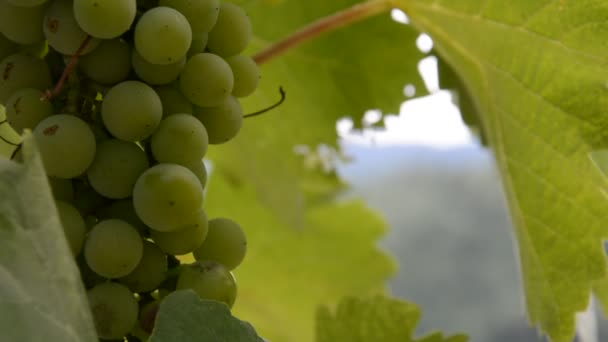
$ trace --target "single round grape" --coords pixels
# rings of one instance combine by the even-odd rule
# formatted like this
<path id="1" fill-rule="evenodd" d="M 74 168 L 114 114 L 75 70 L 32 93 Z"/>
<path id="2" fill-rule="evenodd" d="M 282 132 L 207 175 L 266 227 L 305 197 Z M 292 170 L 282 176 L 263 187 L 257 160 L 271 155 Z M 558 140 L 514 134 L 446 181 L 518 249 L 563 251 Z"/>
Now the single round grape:
<path id="1" fill-rule="evenodd" d="M 119 281 L 127 286 L 134 292 L 147 292 L 156 289 L 165 278 L 165 274 L 168 269 L 167 258 L 164 252 L 155 244 L 144 239 L 142 258 L 136 268 L 130 273 L 124 277 L 120 278 Z"/>
<path id="2" fill-rule="evenodd" d="M 149 86 L 142 82 L 136 81 L 125 81 L 118 84 L 109 90 L 105 96 L 102 105 L 101 111 L 104 124 L 110 133 L 117 138 L 126 141 L 139 141 L 144 139 L 151 135 L 157 128 L 162 118 L 162 104 L 156 92 Z"/>
<path id="3" fill-rule="evenodd" d="M 133 193 L 133 201 L 136 212 L 140 219 L 151 228 L 160 231 L 174 231 L 188 224 L 203 206 L 203 190 L 197 177 L 187 168 L 176 164 L 158 164 L 145 171 L 136 182 Z"/>
<path id="4" fill-rule="evenodd" d="M 258 65 L 251 57 L 243 55 L 238 55 L 225 59 L 230 66 L 233 72 L 234 78 L 234 85 L 232 93 L 235 97 L 245 97 L 250 95 L 257 89 L 260 77 L 260 71 Z"/>
<path id="5" fill-rule="evenodd" d="M 132 199 L 126 199 L 120 200 L 112 201 L 109 205 L 97 208 L 95 213 L 101 220 L 108 219 L 119 219 L 124 221 L 128 223 L 134 227 L 142 236 L 146 235 L 148 229 L 146 225 L 140 220 L 135 211 Z"/>
<path id="6" fill-rule="evenodd" d="M 23 88 L 13 93 L 8 99 L 6 103 L 6 117 L 7 121 L 16 132 L 20 133 L 25 129 L 33 129 L 42 120 L 52 115 L 54 110 L 50 101 L 44 97 L 44 93 L 38 89 L 30 88 Z"/>
<path id="7" fill-rule="evenodd" d="M 193 103 L 200 106 L 214 106 L 219 105 L 231 94 L 234 84 L 234 77 L 231 69 L 227 62 L 219 56 L 209 53 L 201 53 L 191 57 L 187 62 L 182 71 L 180 78 L 180 88 L 184 95 Z"/>
<path id="8" fill-rule="evenodd" d="M 240 53 L 247 47 L 253 36 L 252 26 L 249 18 L 245 11 L 240 6 L 227 2 L 222 2 L 218 19 L 216 24 L 209 33 L 209 39 L 207 45 L 209 51 L 223 57 L 228 57 L 236 55 Z"/>
<path id="9" fill-rule="evenodd" d="M 94 161 L 87 170 L 87 176 L 89 183 L 97 192 L 106 197 L 114 199 L 118 199 L 130 197 L 132 193 L 134 185 L 139 176 L 149 167 L 149 163 L 146 154 L 137 144 L 114 139 L 110 139 L 103 142 L 98 145 Z"/>
<path id="10" fill-rule="evenodd" d="M 33 88 L 43 90 L 50 88 L 52 84 L 50 71 L 46 63 L 42 60 L 38 58 L 23 54 L 13 54 L 3 59 L 0 65 L 0 104 L 5 104 L 7 99 L 15 92 L 24 88 Z"/>
<path id="11" fill-rule="evenodd" d="M 88 54 L 80 58 L 78 65 L 80 69 L 86 76 L 95 81 L 104 84 L 114 84 L 123 81 L 128 77 L 131 70 L 131 46 L 120 38 L 108 40 L 102 40 L 95 50 Z"/>
<path id="12" fill-rule="evenodd" d="M 82 248 L 84 242 L 87 229 L 84 220 L 76 208 L 70 204 L 62 201 L 56 201 L 55 203 L 58 210 L 59 217 L 69 246 L 71 251 L 74 256 L 79 254 Z"/>
<path id="13" fill-rule="evenodd" d="M 49 0 L 3 0 L 6 1 L 6 2 L 15 6 L 28 7 L 32 7 L 40 5 L 45 3 Z"/>
<path id="14" fill-rule="evenodd" d="M 160 162 L 183 164 L 193 163 L 202 159 L 207 152 L 208 144 L 208 137 L 207 132 L 202 123 L 190 114 L 174 114 L 162 120 L 157 130 L 151 137 L 151 147 L 152 153 L 156 160 Z"/>
<path id="15" fill-rule="evenodd" d="M 186 167 L 195 174 L 198 179 L 199 179 L 200 183 L 203 188 L 203 190 L 206 186 L 208 175 L 204 162 L 201 160 L 199 160 L 193 163 L 179 164 Z"/>
<path id="16" fill-rule="evenodd" d="M 48 177 L 49 184 L 51 188 L 53 195 L 54 199 L 63 201 L 70 202 L 74 200 L 74 190 L 71 179 L 65 179 L 53 177 Z"/>
<path id="17" fill-rule="evenodd" d="M 98 337 L 104 339 L 122 339 L 131 329 L 137 323 L 139 307 L 133 293 L 125 286 L 121 284 L 111 282 L 107 282 L 98 285 L 91 289 L 87 293 L 88 301 L 94 321 Z"/>
<path id="18" fill-rule="evenodd" d="M 98 222 L 89 233 L 84 246 L 84 253 L 87 263 L 92 270 L 98 274 L 107 278 L 119 278 L 125 276 L 133 271 L 141 260 L 143 252 L 143 242 L 138 232 L 131 225 L 124 221 L 115 219 L 109 219 Z"/>
<path id="19" fill-rule="evenodd" d="M 143 59 L 137 50 L 133 50 L 132 61 L 133 68 L 138 77 L 145 82 L 152 85 L 159 85 L 171 83 L 177 79 L 186 62 L 185 57 L 183 57 L 174 63 L 161 65 L 159 64 L 152 64 Z"/>
<path id="20" fill-rule="evenodd" d="M 73 6 L 74 14 L 77 22 L 82 29 L 89 34 L 94 37 L 105 39 L 117 38 L 128 30 L 134 21 L 137 9 L 136 0 L 73 0 Z"/>
<path id="21" fill-rule="evenodd" d="M 178 277 L 176 290 L 187 289 L 192 289 L 203 299 L 213 300 L 225 303 L 231 309 L 236 299 L 237 291 L 236 282 L 234 276 L 222 265 L 213 261 L 201 261 L 188 265 L 184 265 Z"/>
<path id="22" fill-rule="evenodd" d="M 58 52 L 68 55 L 72 55 L 76 52 L 88 35 L 80 27 L 75 19 L 71 0 L 54 0 L 48 9 L 45 16 L 43 28 L 45 36 L 49 45 Z M 80 55 L 85 55 L 92 51 L 100 43 L 100 39 L 91 39 L 80 53 Z"/>
<path id="23" fill-rule="evenodd" d="M 59 114 L 50 116 L 41 121 L 35 128 L 33 132 L 46 171 L 48 175 L 60 178 L 72 178 L 83 174 L 91 164 L 94 158 L 96 150 L 96 144 L 94 135 L 88 125 L 81 119 L 75 116 L 66 114 Z"/>
<path id="24" fill-rule="evenodd" d="M 192 42 L 189 51 L 188 49 L 187 57 L 189 58 L 199 53 L 204 53 L 207 45 L 208 39 L 208 34 L 207 32 L 195 35 L 193 34 Z"/>
<path id="25" fill-rule="evenodd" d="M 225 266 L 228 270 L 233 270 L 242 262 L 245 256 L 247 248 L 247 239 L 240 225 L 232 220 L 225 218 L 216 218 L 208 221 L 208 233 L 202 245 L 193 252 L 193 254 L 196 260 L 212 260 L 220 263 Z"/>
<path id="26" fill-rule="evenodd" d="M 173 114 L 182 113 L 193 114 L 193 106 L 191 102 L 177 89 L 171 86 L 161 86 L 154 89 L 159 97 L 161 101 L 163 109 L 163 118 Z"/>
<path id="27" fill-rule="evenodd" d="M 33 44 L 44 40 L 45 38 L 42 25 L 47 7 L 45 4 L 37 6 L 29 7 L 17 6 L 5 1 L 0 1 L 0 32 L 9 39 L 17 43 L 24 45 Z"/>
<path id="28" fill-rule="evenodd" d="M 243 121 L 243 112 L 239 100 L 232 96 L 229 96 L 220 106 L 214 107 L 195 107 L 195 111 L 194 115 L 201 121 L 207 130 L 209 138 L 209 144 L 220 144 L 225 143 L 234 138 L 241 129 Z"/>
<path id="29" fill-rule="evenodd" d="M 169 232 L 162 232 L 154 230 L 151 230 L 151 237 L 162 250 L 164 253 L 175 255 L 183 255 L 191 252 L 201 246 L 207 234 L 208 226 L 207 216 L 202 208 L 200 213 L 197 217 L 196 222 L 190 224 L 175 231 Z"/>
<path id="30" fill-rule="evenodd" d="M 220 0 L 160 0 L 159 5 L 162 6 L 167 6 L 176 9 L 186 17 L 191 26 L 193 34 L 209 32 L 216 23 L 220 9 Z"/>
<path id="31" fill-rule="evenodd" d="M 160 6 L 146 11 L 139 20 L 135 28 L 134 38 L 135 48 L 144 59 L 150 63 L 155 64 L 173 64 L 185 57 L 192 40 L 192 32 L 189 23 L 185 16 L 173 8 Z"/>
<path id="32" fill-rule="evenodd" d="M 18 50 L 19 46 L 14 42 L 10 40 L 1 33 L 0 34 L 0 60 L 1 60 L 10 55 L 15 53 Z"/>

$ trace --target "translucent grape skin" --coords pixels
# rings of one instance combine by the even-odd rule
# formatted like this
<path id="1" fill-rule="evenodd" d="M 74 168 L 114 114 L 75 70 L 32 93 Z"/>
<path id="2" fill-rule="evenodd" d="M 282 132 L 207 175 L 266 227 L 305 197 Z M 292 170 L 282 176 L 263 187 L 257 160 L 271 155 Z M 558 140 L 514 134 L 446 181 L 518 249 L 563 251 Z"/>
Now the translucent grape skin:
<path id="1" fill-rule="evenodd" d="M 193 106 L 191 102 L 177 89 L 171 86 L 160 86 L 155 89 L 161 101 L 163 110 L 163 119 L 170 115 L 180 113 L 193 114 Z"/>
<path id="2" fill-rule="evenodd" d="M 192 40 L 192 32 L 188 21 L 185 16 L 173 8 L 160 6 L 149 10 L 144 13 L 139 20 L 135 28 L 134 38 L 135 48 L 143 59 L 153 64 L 173 64 L 185 57 Z"/>
<path id="3" fill-rule="evenodd" d="M 207 151 L 208 145 L 208 135 L 206 130 L 201 122 L 191 115 L 182 113 L 172 115 L 162 120 L 157 130 L 151 137 L 151 147 L 152 153 L 157 161 L 168 163 L 187 164 L 202 160 Z"/>
<path id="4" fill-rule="evenodd" d="M 73 0 L 73 6 L 74 14 L 79 26 L 87 33 L 96 38 L 109 39 L 116 38 L 126 32 L 131 26 L 135 18 L 137 9 L 136 0 L 106 0 L 102 1 L 96 0 Z"/>
<path id="5" fill-rule="evenodd" d="M 50 101 L 44 98 L 44 93 L 38 89 L 30 88 L 24 88 L 13 93 L 8 99 L 6 103 L 6 117 L 7 121 L 16 132 L 20 133 L 25 129 L 33 129 L 42 120 L 52 115 L 54 110 Z"/>
<path id="6" fill-rule="evenodd" d="M 162 104 L 156 92 L 149 86 L 142 82 L 136 81 L 124 81 L 111 88 L 107 93 L 103 101 L 101 112 L 104 125 L 112 135 L 119 139 L 133 142 L 143 140 L 152 134 L 158 126 L 162 117 Z"/>
<path id="7" fill-rule="evenodd" d="M 209 53 L 201 53 L 193 56 L 188 60 L 182 71 L 179 82 L 182 93 L 193 103 L 199 106 L 207 107 L 220 105 L 232 92 L 234 84 L 234 77 L 231 69 L 227 62 L 219 56 Z"/>
<path id="8" fill-rule="evenodd" d="M 222 2 L 218 18 L 216 24 L 209 33 L 209 37 L 207 45 L 207 49 L 213 53 L 224 57 L 228 57 L 236 55 L 240 53 L 247 47 L 253 36 L 252 26 L 249 18 L 244 10 L 239 6 L 229 2 Z"/>
<path id="9" fill-rule="evenodd" d="M 93 161 L 96 150 L 96 145 L 95 138 L 89 126 L 81 119 L 75 116 L 64 114 L 50 116 L 41 121 L 35 128 L 33 133 L 39 149 L 47 175 L 62 178 L 72 178 L 83 174 Z"/>
<path id="10" fill-rule="evenodd" d="M 192 41 L 189 51 L 188 49 L 187 57 L 189 58 L 199 53 L 204 53 L 207 45 L 208 39 L 208 32 L 200 34 L 193 35 Z"/>
<path id="11" fill-rule="evenodd" d="M 198 178 L 203 189 L 206 187 L 208 175 L 205 164 L 201 159 L 193 163 L 181 164 L 179 164 L 186 167 L 195 174 L 197 178 Z"/>
<path id="12" fill-rule="evenodd" d="M 80 58 L 78 65 L 81 71 L 88 77 L 95 81 L 103 84 L 112 85 L 122 81 L 128 77 L 131 70 L 131 48 L 128 43 L 121 39 L 117 38 L 118 39 L 104 40 L 98 45 L 94 51 Z"/>
<path id="13" fill-rule="evenodd" d="M 5 1 L 0 1 L 0 32 L 12 41 L 22 45 L 32 44 L 43 41 L 45 38 L 42 25 L 47 5 L 45 4 L 30 7 L 18 6 Z"/>
<path id="14" fill-rule="evenodd" d="M 82 248 L 84 242 L 87 229 L 84 220 L 76 208 L 75 208 L 69 203 L 61 201 L 56 201 L 55 203 L 57 208 L 60 220 L 68 243 L 71 251 L 74 256 L 78 255 Z"/>
<path id="15" fill-rule="evenodd" d="M 120 278 L 119 281 L 127 286 L 133 291 L 138 293 L 151 291 L 157 288 L 165 278 L 165 274 L 168 268 L 167 258 L 164 252 L 155 244 L 144 239 L 142 258 L 136 268 L 130 273 L 124 277 Z"/>
<path id="16" fill-rule="evenodd" d="M 225 59 L 230 66 L 234 76 L 234 85 L 232 93 L 235 97 L 245 97 L 250 95 L 257 89 L 260 77 L 260 71 L 258 65 L 251 57 L 243 55 L 238 55 Z"/>
<path id="17" fill-rule="evenodd" d="M 141 57 L 137 50 L 133 50 L 132 59 L 132 65 L 135 72 L 140 79 L 149 84 L 154 85 L 159 85 L 168 84 L 178 79 L 180 73 L 186 62 L 185 56 L 174 63 L 166 64 L 163 65 L 150 63 Z"/>
<path id="18" fill-rule="evenodd" d="M 241 129 L 243 121 L 243 112 L 239 101 L 233 96 L 229 96 L 223 103 L 215 107 L 194 107 L 194 114 L 203 124 L 207 130 L 209 139 L 209 144 L 223 144 L 233 139 Z"/>
<path id="19" fill-rule="evenodd" d="M 195 35 L 209 32 L 215 24 L 216 24 L 220 8 L 220 0 L 160 0 L 159 5 L 162 6 L 167 6 L 176 9 L 186 17 L 190 24 L 194 36 Z"/>
<path id="20" fill-rule="evenodd" d="M 5 104 L 7 99 L 16 91 L 25 88 L 33 88 L 41 90 L 48 89 L 52 84 L 50 71 L 47 65 L 43 60 L 23 54 L 14 54 L 7 57 L 0 62 L 0 75 L 2 76 L 0 84 L 0 104 Z"/>
<path id="21" fill-rule="evenodd" d="M 137 144 L 116 139 L 112 139 L 101 142 L 98 146 L 94 161 L 87 170 L 87 176 L 89 183 L 97 192 L 106 197 L 114 199 L 120 199 L 130 197 L 135 183 L 138 177 L 149 167 L 149 163 L 146 154 Z"/>
<path id="22" fill-rule="evenodd" d="M 111 282 L 107 282 L 98 285 L 87 291 L 88 302 L 92 313 L 98 337 L 104 339 L 122 339 L 131 329 L 137 323 L 139 307 L 133 293 L 125 286 L 121 284 Z"/>
<path id="23" fill-rule="evenodd" d="M 203 190 L 197 177 L 188 169 L 179 164 L 157 164 L 145 171 L 136 182 L 133 193 L 133 201 L 136 213 L 141 220 L 152 229 L 168 232 L 176 230 L 189 224 L 202 207 L 203 201 Z"/>
<path id="24" fill-rule="evenodd" d="M 162 232 L 154 230 L 151 230 L 151 237 L 156 243 L 165 253 L 173 255 L 182 255 L 190 253 L 200 247 L 207 235 L 208 229 L 208 222 L 206 213 L 201 209 L 196 221 L 191 224 L 172 232 Z"/>
<path id="25" fill-rule="evenodd" d="M 225 266 L 228 270 L 232 270 L 242 263 L 245 256 L 247 248 L 247 239 L 240 225 L 232 220 L 225 218 L 216 218 L 208 221 L 208 233 L 202 245 L 193 252 L 193 254 L 196 260 L 212 260 L 220 263 Z"/>
<path id="26" fill-rule="evenodd" d="M 237 291 L 236 282 L 234 277 L 231 272 L 226 269 L 223 265 L 213 261 L 201 261 L 188 265 L 183 265 L 182 269 L 178 277 L 176 290 L 187 289 L 193 289 L 201 298 L 205 299 L 214 300 L 225 303 L 231 309 L 236 299 Z"/>
<path id="27" fill-rule="evenodd" d="M 86 261 L 90 268 L 96 273 L 107 278 L 119 278 L 127 275 L 133 271 L 141 260 L 143 253 L 143 242 L 138 232 L 129 224 L 124 221 L 115 219 L 103 220 L 96 224 L 89 233 L 84 246 L 84 253 Z"/>
<path id="28" fill-rule="evenodd" d="M 143 236 L 147 235 L 148 228 L 139 218 L 136 213 L 131 199 L 120 200 L 112 201 L 109 205 L 96 208 L 95 214 L 100 220 L 109 219 L 120 219 L 130 224 Z"/>
<path id="29" fill-rule="evenodd" d="M 74 16 L 73 8 L 71 0 L 54 0 L 46 12 L 43 28 L 45 36 L 49 45 L 55 50 L 66 55 L 72 55 L 76 52 L 88 35 L 78 25 Z M 100 39 L 91 39 L 80 53 L 80 55 L 85 55 L 92 51 L 100 43 Z"/>
<path id="30" fill-rule="evenodd" d="M 74 190 L 71 179 L 64 179 L 52 177 L 48 177 L 49 184 L 51 187 L 52 192 L 55 200 L 60 201 L 70 202 L 74 200 Z"/>

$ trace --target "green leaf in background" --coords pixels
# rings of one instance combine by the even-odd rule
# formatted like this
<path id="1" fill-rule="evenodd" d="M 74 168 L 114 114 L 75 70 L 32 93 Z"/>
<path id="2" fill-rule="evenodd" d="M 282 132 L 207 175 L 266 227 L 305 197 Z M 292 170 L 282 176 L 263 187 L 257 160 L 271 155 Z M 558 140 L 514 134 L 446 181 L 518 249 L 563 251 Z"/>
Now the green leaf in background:
<path id="1" fill-rule="evenodd" d="M 255 330 L 251 325 L 232 316 L 229 309 L 225 304 L 216 301 L 202 300 L 193 290 L 181 290 L 172 293 L 162 301 L 155 322 L 155 327 L 148 342 L 195 342 L 204 341 L 213 342 L 218 341 L 227 342 L 264 342 L 262 338 L 258 336 Z"/>
<path id="2" fill-rule="evenodd" d="M 380 296 L 375 296 L 367 299 L 362 299 L 354 297 L 348 297 L 341 300 L 333 315 L 325 305 L 318 309 L 316 319 L 316 342 L 333 342 L 338 341 L 361 342 L 375 341 L 390 342 L 465 342 L 469 339 L 462 334 L 445 339 L 441 333 L 435 333 L 419 340 L 413 337 L 417 325 L 420 319 L 420 309 L 415 305 L 407 302 Z"/>
<path id="3" fill-rule="evenodd" d="M 315 309 L 321 304 L 331 305 L 346 295 L 367 295 L 371 293 L 383 293 L 388 279 L 394 272 L 394 266 L 390 259 L 377 248 L 377 240 L 384 233 L 385 224 L 360 202 L 332 203 L 306 211 L 304 226 L 300 230 L 287 226 L 275 216 L 273 212 L 257 200 L 255 190 L 250 186 L 231 184 L 222 173 L 213 173 L 205 206 L 210 218 L 221 216 L 232 218 L 239 222 L 248 236 L 247 254 L 243 263 L 235 271 L 238 288 L 238 295 L 233 311 L 239 317 L 252 323 L 261 335 L 274 342 L 308 342 L 313 340 Z"/>
<path id="4" fill-rule="evenodd" d="M 49 341 L 76 342 L 97 341 L 95 330 L 79 274 L 63 232 L 40 158 L 34 147 L 33 138 L 27 138 L 24 147 L 24 166 L 0 157 L 0 193 L 2 197 L 0 204 L 0 240 L 2 244 L 0 251 L 0 327 L 2 341 L 45 342 Z"/>
<path id="5" fill-rule="evenodd" d="M 301 226 L 306 207 L 306 194 L 302 188 L 308 176 L 303 170 L 302 160 L 292 152 L 295 144 L 304 144 L 314 148 L 321 143 L 335 145 L 337 139 L 336 120 L 350 115 L 356 125 L 360 125 L 363 114 L 369 109 L 397 112 L 405 97 L 402 89 L 408 84 L 414 84 L 419 95 L 426 91 L 417 69 L 417 63 L 423 56 L 414 43 L 418 34 L 410 27 L 396 22 L 386 13 L 309 42 L 261 66 L 262 77 L 259 90 L 252 96 L 242 101 L 247 112 L 255 111 L 277 101 L 279 86 L 283 86 L 287 94 L 286 102 L 277 109 L 258 117 L 245 120 L 243 128 L 235 140 L 210 151 L 211 157 L 220 172 L 229 172 L 235 180 L 254 184 L 261 200 L 272 208 L 284 221 Z M 252 21 L 255 37 L 249 53 L 257 52 L 313 21 L 359 2 L 354 0 L 310 1 L 289 0 L 279 1 L 240 1 L 235 1 L 246 9 Z"/>
<path id="6" fill-rule="evenodd" d="M 608 183 L 588 158 L 588 152 L 608 147 L 608 69 L 607 65 L 608 47 L 608 2 L 583 0 L 551 1 L 547 0 L 489 1 L 472 0 L 450 1 L 397 0 L 416 27 L 432 36 L 437 50 L 462 78 L 482 116 L 482 123 L 497 157 L 515 226 L 529 318 L 555 341 L 572 341 L 575 329 L 575 313 L 586 309 L 593 283 L 606 274 L 606 258 L 602 242 L 607 236 L 606 224 L 608 205 L 604 192 Z"/>

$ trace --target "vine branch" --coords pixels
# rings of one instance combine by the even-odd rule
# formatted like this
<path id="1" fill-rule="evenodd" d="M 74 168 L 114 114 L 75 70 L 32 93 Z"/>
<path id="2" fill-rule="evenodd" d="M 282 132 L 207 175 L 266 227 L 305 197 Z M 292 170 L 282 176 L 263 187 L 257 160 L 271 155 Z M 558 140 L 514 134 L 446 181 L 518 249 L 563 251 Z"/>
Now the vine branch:
<path id="1" fill-rule="evenodd" d="M 46 99 L 50 100 L 59 95 L 63 89 L 66 81 L 75 68 L 79 58 L 82 53 L 92 38 L 89 34 L 83 41 L 79 47 L 76 51 L 71 57 L 62 74 L 60 79 L 52 90 L 47 90 L 45 96 Z"/>
<path id="2" fill-rule="evenodd" d="M 366 2 L 358 4 L 329 16 L 322 18 L 306 26 L 287 37 L 255 55 L 253 58 L 258 64 L 262 64 L 305 42 L 313 39 L 321 35 L 379 14 L 394 8 L 393 1 L 387 0 L 371 0 Z"/>

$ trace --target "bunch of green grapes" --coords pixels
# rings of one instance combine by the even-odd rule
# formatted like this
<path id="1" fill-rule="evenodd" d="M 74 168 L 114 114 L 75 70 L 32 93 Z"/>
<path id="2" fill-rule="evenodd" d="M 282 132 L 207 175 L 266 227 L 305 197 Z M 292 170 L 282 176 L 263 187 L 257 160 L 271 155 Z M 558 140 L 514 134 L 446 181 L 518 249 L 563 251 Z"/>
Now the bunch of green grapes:
<path id="1" fill-rule="evenodd" d="M 253 94 L 259 84 L 260 72 L 255 61 L 244 53 L 252 37 L 251 21 L 242 8 L 226 0 L 0 0 L 0 105 L 5 106 L 6 118 L 0 125 L 8 125 L 19 134 L 31 130 L 38 146 L 69 246 L 79 267 L 100 339 L 146 340 L 152 329 L 158 305 L 168 293 L 181 289 L 193 289 L 203 298 L 233 306 L 237 290 L 233 270 L 243 262 L 247 247 L 246 236 L 238 223 L 226 217 L 208 218 L 204 208 L 204 190 L 207 180 L 207 172 L 203 160 L 210 145 L 226 143 L 236 136 L 243 124 L 243 114 L 239 99 Z M 192 255 L 197 262 L 182 265 L 179 259 L 186 255 Z"/>

